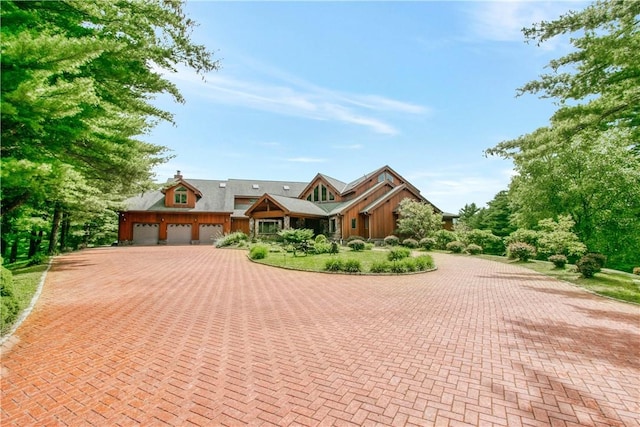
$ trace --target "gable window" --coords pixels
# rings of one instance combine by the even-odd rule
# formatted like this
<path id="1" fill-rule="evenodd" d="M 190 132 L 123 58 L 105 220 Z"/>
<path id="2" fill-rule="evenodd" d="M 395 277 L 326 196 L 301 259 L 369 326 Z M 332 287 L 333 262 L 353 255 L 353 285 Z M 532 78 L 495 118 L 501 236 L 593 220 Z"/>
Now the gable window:
<path id="1" fill-rule="evenodd" d="M 382 172 L 378 177 L 378 181 L 379 183 L 384 181 L 386 180 L 393 183 L 394 181 L 394 179 L 392 175 L 388 172 Z"/>
<path id="2" fill-rule="evenodd" d="M 183 187 L 178 187 L 174 192 L 174 203 L 177 204 L 187 204 L 187 189 Z"/>
<path id="3" fill-rule="evenodd" d="M 322 186 L 321 187 L 321 191 L 322 201 L 326 201 L 327 199 L 327 189 L 324 185 Z"/>
<path id="4" fill-rule="evenodd" d="M 331 192 L 329 192 L 329 200 L 331 201 L 335 200 L 335 197 L 333 193 Z"/>
<path id="5" fill-rule="evenodd" d="M 319 186 L 317 186 L 314 188 L 313 195 L 313 201 L 319 201 Z"/>

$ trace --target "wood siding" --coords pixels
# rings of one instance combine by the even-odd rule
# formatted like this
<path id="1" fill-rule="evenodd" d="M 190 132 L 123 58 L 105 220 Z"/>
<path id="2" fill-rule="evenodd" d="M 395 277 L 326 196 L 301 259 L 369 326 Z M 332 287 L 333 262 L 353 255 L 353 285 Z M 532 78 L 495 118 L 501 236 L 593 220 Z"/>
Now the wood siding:
<path id="1" fill-rule="evenodd" d="M 231 232 L 234 232 L 239 231 L 244 233 L 248 235 L 250 234 L 250 222 L 248 218 L 232 218 L 231 221 Z"/>
<path id="2" fill-rule="evenodd" d="M 221 224 L 225 234 L 230 232 L 231 228 L 230 218 L 228 213 L 205 213 L 183 212 L 121 212 L 119 219 L 118 241 L 122 243 L 133 241 L 133 224 L 138 223 L 159 224 L 159 241 L 163 242 L 167 240 L 167 224 L 192 224 L 191 231 L 191 241 L 199 241 L 199 224 Z"/>

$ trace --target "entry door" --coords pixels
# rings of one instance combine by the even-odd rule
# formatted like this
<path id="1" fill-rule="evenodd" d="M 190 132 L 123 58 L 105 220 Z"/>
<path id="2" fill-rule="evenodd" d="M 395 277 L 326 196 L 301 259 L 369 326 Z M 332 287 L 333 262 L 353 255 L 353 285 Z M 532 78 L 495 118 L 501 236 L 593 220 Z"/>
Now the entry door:
<path id="1" fill-rule="evenodd" d="M 155 223 L 133 223 L 133 245 L 154 245 L 158 244 L 159 236 L 159 224 Z"/>
<path id="2" fill-rule="evenodd" d="M 191 244 L 191 224 L 168 224 L 167 229 L 167 244 Z"/>

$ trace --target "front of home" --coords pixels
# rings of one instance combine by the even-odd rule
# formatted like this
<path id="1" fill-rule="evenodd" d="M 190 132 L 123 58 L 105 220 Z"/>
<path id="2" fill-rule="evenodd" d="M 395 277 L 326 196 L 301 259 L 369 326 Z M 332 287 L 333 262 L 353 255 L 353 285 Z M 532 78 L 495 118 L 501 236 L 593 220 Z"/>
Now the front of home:
<path id="1" fill-rule="evenodd" d="M 240 231 L 255 237 L 273 235 L 282 229 L 297 228 L 309 228 L 334 240 L 344 240 L 351 236 L 359 236 L 369 240 L 380 240 L 393 233 L 397 226 L 399 202 L 407 198 L 431 204 L 436 212 L 443 214 L 443 228 L 451 229 L 456 215 L 444 213 L 423 197 L 419 190 L 388 166 L 384 166 L 350 183 L 346 183 L 319 173 L 309 182 L 297 182 L 231 179 L 223 181 L 211 180 L 185 179 L 179 172 L 160 190 L 142 194 L 126 201 L 126 209 L 119 213 L 119 243 L 140 245 L 159 244 L 207 244 L 228 233 Z"/>

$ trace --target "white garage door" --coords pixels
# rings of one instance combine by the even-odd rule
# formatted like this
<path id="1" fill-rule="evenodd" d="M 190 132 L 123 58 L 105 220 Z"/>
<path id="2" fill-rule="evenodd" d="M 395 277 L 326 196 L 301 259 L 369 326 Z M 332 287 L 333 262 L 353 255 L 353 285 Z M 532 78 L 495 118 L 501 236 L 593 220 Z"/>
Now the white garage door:
<path id="1" fill-rule="evenodd" d="M 138 245 L 154 245 L 158 244 L 159 234 L 159 224 L 155 223 L 134 223 L 133 228 L 133 244 Z"/>
<path id="2" fill-rule="evenodd" d="M 167 244 L 191 244 L 191 224 L 168 224 L 167 233 Z"/>
<path id="3" fill-rule="evenodd" d="M 223 236 L 223 228 L 222 224 L 200 224 L 199 231 L 199 238 L 200 244 L 213 244 L 215 241 Z"/>

